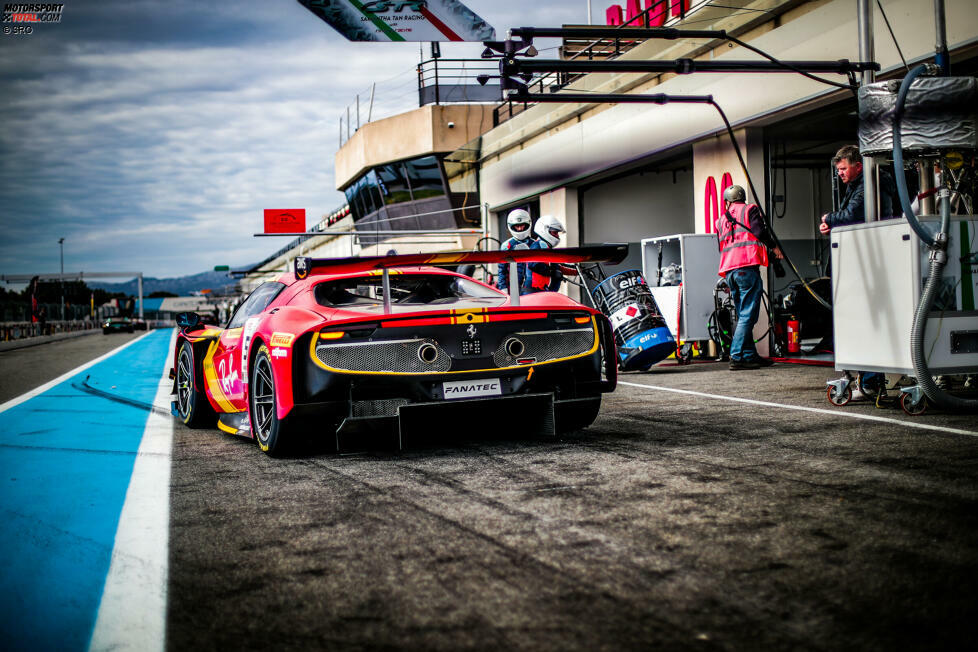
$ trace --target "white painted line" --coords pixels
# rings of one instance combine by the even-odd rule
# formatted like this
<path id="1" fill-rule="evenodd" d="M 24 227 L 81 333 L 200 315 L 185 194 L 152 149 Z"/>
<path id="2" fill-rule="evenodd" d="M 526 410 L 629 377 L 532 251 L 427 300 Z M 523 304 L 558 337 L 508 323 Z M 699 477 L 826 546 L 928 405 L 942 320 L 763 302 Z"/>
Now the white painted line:
<path id="1" fill-rule="evenodd" d="M 84 364 L 22 395 L 8 401 L 0 405 L 0 413 L 1 413 L 34 397 L 69 379 L 77 374 L 133 345 L 149 335 L 153 332 L 149 331 L 139 337 L 128 342 L 107 353 Z"/>
<path id="2" fill-rule="evenodd" d="M 701 397 L 755 405 L 816 413 L 826 415 L 866 420 L 924 430 L 978 437 L 978 431 L 972 431 L 912 421 L 907 421 L 840 410 L 832 410 L 754 400 L 722 395 L 710 394 L 701 392 L 627 382 L 618 380 L 618 384 L 652 390 L 656 390 L 690 395 Z"/>
<path id="3" fill-rule="evenodd" d="M 154 410 L 150 412 L 136 458 L 124 505 L 121 513 L 108 573 L 89 649 L 94 651 L 113 650 L 131 650 L 135 652 L 162 652 L 165 647 L 168 563 L 169 505 L 173 419 L 168 415 L 172 382 L 166 376 L 172 361 L 168 354 L 153 405 L 163 408 L 163 413 Z M 168 351 L 172 351 L 176 334 L 174 330 Z"/>

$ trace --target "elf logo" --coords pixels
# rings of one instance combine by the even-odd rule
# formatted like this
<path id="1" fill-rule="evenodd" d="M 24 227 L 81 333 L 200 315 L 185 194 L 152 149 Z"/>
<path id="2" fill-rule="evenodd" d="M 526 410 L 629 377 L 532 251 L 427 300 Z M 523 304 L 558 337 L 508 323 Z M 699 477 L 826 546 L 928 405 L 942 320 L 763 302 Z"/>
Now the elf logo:
<path id="1" fill-rule="evenodd" d="M 625 289 L 639 285 L 644 284 L 644 279 L 640 276 L 634 276 L 620 281 L 618 285 L 620 289 Z"/>
<path id="2" fill-rule="evenodd" d="M 416 13 L 420 13 L 425 10 L 427 4 L 426 0 L 374 0 L 376 1 L 364 3 L 363 8 L 366 11 L 374 14 L 392 11 L 396 13 L 401 13 L 405 7 Z"/>

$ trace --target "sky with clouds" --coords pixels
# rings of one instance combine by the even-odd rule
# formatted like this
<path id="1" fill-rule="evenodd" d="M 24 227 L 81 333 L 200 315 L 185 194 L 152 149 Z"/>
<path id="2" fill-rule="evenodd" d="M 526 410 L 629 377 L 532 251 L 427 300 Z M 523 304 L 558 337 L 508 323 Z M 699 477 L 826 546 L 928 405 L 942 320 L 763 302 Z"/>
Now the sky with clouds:
<path id="1" fill-rule="evenodd" d="M 59 238 L 64 238 L 65 272 L 142 271 L 145 276 L 170 277 L 201 272 L 220 264 L 241 266 L 260 261 L 286 242 L 258 237 L 263 208 L 306 208 L 309 226 L 345 201 L 334 185 L 333 158 L 339 144 L 339 120 L 360 93 L 363 108 L 376 81 L 374 119 L 417 107 L 416 65 L 420 59 L 418 43 L 350 43 L 294 0 L 239 0 L 219 4 L 186 0 L 66 0 L 60 23 L 33 25 L 33 34 L 0 34 L 0 274 L 50 273 L 60 270 Z M 547 26 L 586 22 L 588 1 L 466 0 L 465 4 L 495 27 L 500 40 L 508 28 L 524 25 Z M 479 57 L 480 44 L 442 44 L 443 58 Z M 592 3 L 594 16 L 603 15 L 605 4 Z"/>

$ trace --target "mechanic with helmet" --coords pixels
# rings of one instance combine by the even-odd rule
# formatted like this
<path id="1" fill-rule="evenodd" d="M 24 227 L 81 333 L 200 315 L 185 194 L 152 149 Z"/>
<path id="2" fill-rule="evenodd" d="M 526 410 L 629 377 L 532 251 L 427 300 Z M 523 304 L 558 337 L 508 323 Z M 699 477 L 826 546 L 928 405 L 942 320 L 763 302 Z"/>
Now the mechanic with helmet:
<path id="1" fill-rule="evenodd" d="M 500 248 L 501 250 L 530 249 L 535 239 L 532 233 L 532 222 L 530 214 L 525 209 L 519 208 L 510 212 L 507 218 L 507 227 L 512 237 L 503 243 Z M 506 291 L 509 287 L 509 264 L 502 263 L 498 266 L 497 279 L 497 288 Z M 517 281 L 521 294 L 525 293 L 523 289 L 527 272 L 527 263 L 517 263 Z"/>
<path id="2" fill-rule="evenodd" d="M 573 267 L 563 265 L 540 262 L 529 263 L 527 278 L 524 279 L 523 294 L 545 291 L 558 291 L 565 275 L 577 274 Z M 559 242 L 560 234 L 567 231 L 557 218 L 551 215 L 544 215 L 539 218 L 534 227 L 534 231 L 537 236 L 530 248 L 535 249 L 546 249 L 555 248 Z"/>
<path id="3" fill-rule="evenodd" d="M 781 251 L 777 248 L 756 204 L 747 204 L 745 190 L 740 186 L 732 185 L 723 192 L 725 210 L 715 223 L 720 248 L 720 258 L 719 275 L 725 277 L 731 293 L 737 315 L 737 322 L 731 343 L 729 369 L 734 370 L 749 370 L 772 365 L 773 361 L 758 355 L 753 337 L 753 329 L 758 319 L 763 289 L 759 268 L 768 265 L 768 249 L 772 250 L 777 259 L 783 258 Z"/>

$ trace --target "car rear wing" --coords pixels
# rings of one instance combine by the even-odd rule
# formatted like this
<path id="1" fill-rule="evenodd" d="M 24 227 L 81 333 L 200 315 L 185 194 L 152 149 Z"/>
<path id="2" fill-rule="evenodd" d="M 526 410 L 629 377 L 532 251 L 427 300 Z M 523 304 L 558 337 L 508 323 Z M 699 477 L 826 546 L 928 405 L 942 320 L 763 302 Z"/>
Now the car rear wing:
<path id="1" fill-rule="evenodd" d="M 303 279 L 318 272 L 351 273 L 382 270 L 386 314 L 390 312 L 388 270 L 392 268 L 426 266 L 454 266 L 470 264 L 510 264 L 510 278 L 517 278 L 516 263 L 539 262 L 561 264 L 572 264 L 592 262 L 620 263 L 628 254 L 628 244 L 605 244 L 594 246 L 552 249 L 522 249 L 479 251 L 466 251 L 344 258 L 323 258 L 297 257 L 293 263 L 296 279 Z M 519 306 L 519 284 L 510 283 L 510 305 Z"/>
<path id="2" fill-rule="evenodd" d="M 403 267 L 432 266 L 450 266 L 470 264 L 496 264 L 528 262 L 540 262 L 566 264 L 597 262 L 619 263 L 627 256 L 628 244 L 604 244 L 594 246 L 552 249 L 523 249 L 480 251 L 465 251 L 343 258 L 321 258 L 297 257 L 294 264 L 296 277 L 300 279 L 318 272 L 354 272 Z"/>

